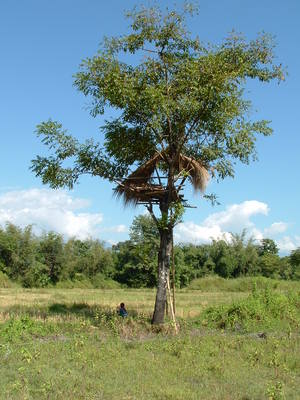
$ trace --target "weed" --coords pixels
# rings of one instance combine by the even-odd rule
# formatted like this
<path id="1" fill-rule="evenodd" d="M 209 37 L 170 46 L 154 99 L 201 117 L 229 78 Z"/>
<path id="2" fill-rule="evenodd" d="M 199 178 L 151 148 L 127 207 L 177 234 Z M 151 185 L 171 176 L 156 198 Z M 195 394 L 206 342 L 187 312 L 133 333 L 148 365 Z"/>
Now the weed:
<path id="1" fill-rule="evenodd" d="M 264 358 L 264 354 L 263 350 L 256 348 L 249 352 L 248 357 L 249 362 L 252 367 L 254 367 L 261 363 Z"/>
<path id="2" fill-rule="evenodd" d="M 278 381 L 274 384 L 272 384 L 267 388 L 266 393 L 268 400 L 284 400 L 285 398 L 284 392 L 283 390 L 283 386 L 282 382 Z"/>
<path id="3" fill-rule="evenodd" d="M 30 337 L 41 337 L 53 332 L 54 331 L 53 326 L 48 324 L 46 325 L 39 321 L 35 320 L 25 315 L 21 317 L 12 318 L 5 322 L 4 324 L 0 325 L 0 337 L 6 342 L 12 342 Z"/>

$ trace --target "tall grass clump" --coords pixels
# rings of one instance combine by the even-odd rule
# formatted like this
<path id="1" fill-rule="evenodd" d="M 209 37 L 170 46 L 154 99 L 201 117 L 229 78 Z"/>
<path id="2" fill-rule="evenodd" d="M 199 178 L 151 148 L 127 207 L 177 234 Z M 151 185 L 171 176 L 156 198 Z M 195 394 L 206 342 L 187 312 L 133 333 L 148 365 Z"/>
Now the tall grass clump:
<path id="1" fill-rule="evenodd" d="M 254 286 L 251 294 L 245 299 L 240 300 L 228 305 L 223 305 L 211 307 L 205 310 L 201 317 L 201 324 L 214 328 L 235 330 L 242 331 L 251 331 L 261 329 L 276 329 L 278 328 L 291 330 L 299 328 L 300 324 L 300 292 L 290 292 L 286 294 L 269 289 L 259 290 Z"/>
<path id="2" fill-rule="evenodd" d="M 16 286 L 16 284 L 9 279 L 8 276 L 1 271 L 0 272 L 0 288 L 12 288 Z"/>

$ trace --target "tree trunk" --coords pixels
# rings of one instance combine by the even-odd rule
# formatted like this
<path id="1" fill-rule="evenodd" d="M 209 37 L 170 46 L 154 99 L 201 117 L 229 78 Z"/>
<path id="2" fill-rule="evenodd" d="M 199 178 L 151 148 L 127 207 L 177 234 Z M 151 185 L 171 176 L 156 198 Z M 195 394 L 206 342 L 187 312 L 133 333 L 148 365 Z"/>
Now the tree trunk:
<path id="1" fill-rule="evenodd" d="M 158 282 L 156 298 L 155 306 L 152 320 L 152 324 L 160 324 L 164 323 L 166 301 L 167 299 L 167 282 L 169 274 L 171 257 L 172 247 L 172 229 L 162 229 L 160 233 L 160 247 L 158 255 Z"/>

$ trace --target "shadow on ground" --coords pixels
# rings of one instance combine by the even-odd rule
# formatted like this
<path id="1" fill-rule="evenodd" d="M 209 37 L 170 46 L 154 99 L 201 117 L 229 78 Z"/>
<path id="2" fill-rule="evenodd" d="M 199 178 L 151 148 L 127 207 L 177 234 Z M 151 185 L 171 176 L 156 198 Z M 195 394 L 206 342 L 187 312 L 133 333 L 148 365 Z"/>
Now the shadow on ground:
<path id="1" fill-rule="evenodd" d="M 86 303 L 54 303 L 47 306 L 27 306 L 15 305 L 0 311 L 4 318 L 9 318 L 20 317 L 26 315 L 30 317 L 42 319 L 46 320 L 50 317 L 60 317 L 63 319 L 70 319 L 77 318 L 90 321 L 94 325 L 99 325 L 99 323 L 113 321 L 117 319 L 122 319 L 118 314 L 117 309 L 111 309 L 98 305 L 90 305 Z M 133 309 L 128 309 L 129 317 L 138 320 L 142 320 L 145 322 L 150 322 L 150 315 L 147 315 L 140 313 Z"/>

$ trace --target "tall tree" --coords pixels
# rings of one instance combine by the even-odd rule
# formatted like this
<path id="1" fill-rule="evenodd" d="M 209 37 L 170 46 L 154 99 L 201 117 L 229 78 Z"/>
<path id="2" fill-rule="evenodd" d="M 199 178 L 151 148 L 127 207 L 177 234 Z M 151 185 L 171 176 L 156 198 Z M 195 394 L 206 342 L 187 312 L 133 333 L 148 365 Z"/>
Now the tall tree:
<path id="1" fill-rule="evenodd" d="M 153 320 L 155 324 L 164 322 L 167 282 L 170 265 L 173 227 L 180 219 L 185 201 L 182 193 L 183 185 L 190 180 L 195 190 L 203 191 L 210 174 L 222 179 L 228 176 L 234 176 L 234 160 L 248 163 L 255 154 L 255 134 L 270 135 L 272 131 L 267 121 L 250 121 L 248 117 L 251 103 L 243 98 L 243 88 L 248 78 L 257 78 L 262 82 L 268 82 L 275 78 L 283 79 L 282 66 L 274 64 L 272 37 L 262 35 L 248 43 L 240 36 L 233 33 L 219 46 L 205 45 L 197 38 L 192 38 L 185 26 L 186 16 L 194 12 L 193 6 L 186 4 L 183 12 L 169 11 L 163 12 L 157 8 L 146 8 L 136 9 L 128 15 L 131 20 L 131 34 L 104 40 L 96 56 L 84 60 L 75 79 L 75 86 L 92 99 L 91 114 L 96 116 L 105 112 L 107 106 L 119 110 L 119 116 L 103 126 L 104 146 L 91 139 L 81 144 L 64 130 L 61 124 L 50 120 L 37 126 L 37 132 L 46 146 L 53 152 L 49 157 L 38 156 L 32 163 L 32 170 L 47 184 L 54 188 L 65 186 L 71 188 L 81 175 L 87 173 L 117 182 L 116 193 L 124 198 L 126 202 L 145 204 L 157 226 L 160 238 L 160 245 L 158 257 L 158 284 Z M 67 158 L 72 162 L 66 167 Z"/>

